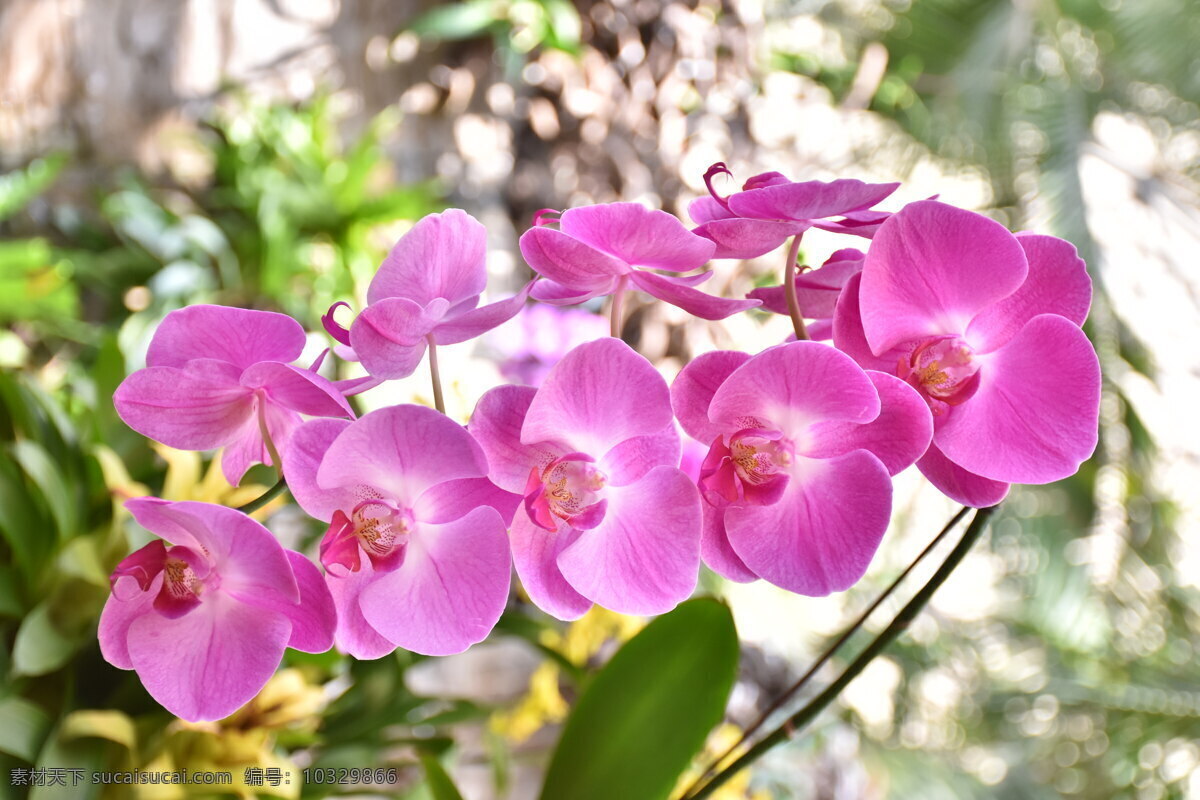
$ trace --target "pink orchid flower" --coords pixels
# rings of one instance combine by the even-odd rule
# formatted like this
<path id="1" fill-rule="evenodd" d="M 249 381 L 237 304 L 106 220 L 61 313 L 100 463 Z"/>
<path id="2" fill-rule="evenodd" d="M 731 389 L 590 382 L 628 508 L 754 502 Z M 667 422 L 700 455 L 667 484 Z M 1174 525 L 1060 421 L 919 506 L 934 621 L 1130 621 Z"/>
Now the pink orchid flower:
<path id="1" fill-rule="evenodd" d="M 864 366 L 894 373 L 919 391 L 934 415 L 933 445 L 917 465 L 929 480 L 952 499 L 978 508 L 999 503 L 1012 483 L 1042 484 L 1068 477 L 1092 454 L 1097 442 L 1101 374 L 1096 353 L 1080 327 L 1090 308 L 1091 281 L 1073 245 L 1051 236 L 1012 233 L 986 217 L 932 200 L 909 204 L 881 226 L 868 253 L 861 275 L 850 279 L 839 300 L 834 319 L 834 342 Z"/>
<path id="2" fill-rule="evenodd" d="M 505 607 L 510 581 L 511 564 L 505 528 L 520 498 L 501 492 L 487 480 L 488 464 L 481 449 L 463 427 L 430 408 L 403 404 L 374 411 L 356 421 L 312 420 L 298 430 L 284 456 L 292 495 L 308 514 L 330 524 L 319 548 L 327 582 L 338 611 L 337 645 L 356 658 L 375 659 L 400 647 L 430 656 L 459 653 L 488 636 Z"/>
<path id="3" fill-rule="evenodd" d="M 151 696 L 173 714 L 190 721 L 216 720 L 227 716 L 254 697 L 277 669 L 287 646 L 316 654 L 332 647 L 335 618 L 334 604 L 317 568 L 300 554 L 284 549 L 264 526 L 234 509 L 198 502 L 170 502 L 154 498 L 137 498 L 125 503 L 139 524 L 161 537 L 123 559 L 111 576 L 112 590 L 101 615 L 98 635 L 103 657 L 117 668 L 135 670 Z"/>
<path id="4" fill-rule="evenodd" d="M 711 271 L 689 276 L 659 274 L 651 269 L 680 274 L 703 267 L 713 255 L 713 243 L 688 231 L 676 218 L 660 210 L 651 210 L 637 203 L 622 202 L 573 208 L 562 213 L 557 231 L 541 221 L 518 240 L 522 254 L 532 268 L 546 278 L 536 283 L 531 294 L 540 301 L 558 305 L 569 305 L 612 294 L 618 298 L 631 286 L 707 320 L 718 320 L 759 304 L 755 301 L 717 298 L 692 288 L 711 277 Z"/>
<path id="5" fill-rule="evenodd" d="M 865 254 L 856 249 L 849 248 L 836 251 L 818 269 L 797 274 L 795 282 L 799 307 L 803 316 L 810 321 L 807 330 L 810 339 L 827 340 L 832 338 L 832 320 L 838 297 L 848 280 L 861 271 Z M 789 315 L 784 285 L 754 289 L 746 296 L 761 300 L 763 310 L 783 315 Z"/>
<path id="6" fill-rule="evenodd" d="M 274 465 L 271 449 L 282 449 L 303 415 L 330 417 L 354 417 L 353 412 L 339 388 L 312 370 L 291 365 L 302 353 L 307 336 L 299 323 L 284 314 L 211 305 L 195 305 L 168 313 L 151 339 L 146 360 L 148 366 L 129 375 L 114 393 L 114 404 L 120 417 L 134 430 L 167 446 L 185 450 L 207 450 L 225 447 L 221 465 L 227 481 L 236 486 L 250 466 L 256 463 Z"/>
<path id="7" fill-rule="evenodd" d="M 516 315 L 525 303 L 531 283 L 512 297 L 481 307 L 476 307 L 486 286 L 486 228 L 463 210 L 453 209 L 424 217 L 395 244 L 368 287 L 368 306 L 355 319 L 348 332 L 333 323 L 327 314 L 326 327 L 347 350 L 339 350 L 340 355 L 361 361 L 364 368 L 376 379 L 398 379 L 408 376 L 418 367 L 427 347 L 465 342 L 499 325 Z"/>
<path id="8" fill-rule="evenodd" d="M 674 426 L 667 384 L 651 364 L 619 340 L 610 338 L 577 346 L 556 365 L 539 389 L 503 385 L 482 396 L 468 427 L 487 454 L 491 479 L 501 488 L 524 496 L 510 533 L 515 567 L 532 602 L 559 619 L 577 619 L 595 603 L 621 613 L 650 615 L 665 612 L 689 596 L 696 585 L 699 561 L 700 503 L 694 483 L 679 469 L 680 441 Z"/>
<path id="9" fill-rule="evenodd" d="M 878 372 L 864 372 L 853 360 L 828 345 L 812 342 L 794 342 L 773 347 L 753 357 L 735 351 L 717 351 L 695 358 L 678 376 L 671 388 L 674 410 L 686 433 L 710 447 L 700 471 L 699 485 L 705 506 L 701 551 L 707 565 L 731 580 L 746 582 L 761 578 L 792 592 L 816 596 L 846 589 L 862 577 L 889 524 L 892 492 L 891 476 L 913 463 L 927 448 L 932 432 L 931 418 L 918 393 L 897 378 Z"/>
<path id="10" fill-rule="evenodd" d="M 870 208 L 893 193 L 900 183 L 870 184 L 851 179 L 841 179 L 830 182 L 816 181 L 794 182 L 777 172 L 764 173 L 747 179 L 742 191 L 723 198 L 713 186 L 712 179 L 718 174 L 731 174 L 724 163 L 711 166 L 704 178 L 711 196 L 698 198 L 689 203 L 688 214 L 698 226 L 693 232 L 713 241 L 717 247 L 713 257 L 741 259 L 757 257 L 773 250 L 787 239 L 813 227 L 870 238 L 881 222 L 889 216 L 888 212 L 875 211 Z M 827 219 L 840 215 L 840 220 Z"/>

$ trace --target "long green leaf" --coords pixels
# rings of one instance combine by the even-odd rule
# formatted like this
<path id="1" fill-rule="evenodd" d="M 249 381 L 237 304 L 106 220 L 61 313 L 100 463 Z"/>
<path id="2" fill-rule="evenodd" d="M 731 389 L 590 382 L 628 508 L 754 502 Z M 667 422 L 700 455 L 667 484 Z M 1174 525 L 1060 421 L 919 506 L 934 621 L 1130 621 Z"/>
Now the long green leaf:
<path id="1" fill-rule="evenodd" d="M 584 690 L 564 730 L 548 770 L 541 796 L 542 800 L 664 800 L 701 747 L 710 730 L 720 722 L 736 674 L 739 650 L 736 631 L 729 608 L 714 599 L 691 600 L 651 623 L 621 649 Z"/>
<path id="2" fill-rule="evenodd" d="M 441 764 L 437 757 L 429 753 L 423 753 L 420 758 L 425 771 L 426 783 L 432 795 L 435 800 L 462 800 L 462 796 Z"/>

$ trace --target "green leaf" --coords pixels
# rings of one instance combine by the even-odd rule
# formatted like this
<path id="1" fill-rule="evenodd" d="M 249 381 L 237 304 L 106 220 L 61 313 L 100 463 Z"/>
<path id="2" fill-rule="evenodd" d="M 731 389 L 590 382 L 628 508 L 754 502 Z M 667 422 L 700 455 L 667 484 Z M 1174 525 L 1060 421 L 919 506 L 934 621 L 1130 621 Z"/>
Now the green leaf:
<path id="1" fill-rule="evenodd" d="M 420 758 L 425 771 L 426 781 L 434 800 L 462 800 L 462 797 L 438 759 L 433 754 L 423 753 Z"/>
<path id="2" fill-rule="evenodd" d="M 41 490 L 51 514 L 54 518 L 61 537 L 67 538 L 77 533 L 79 512 L 79 504 L 62 473 L 46 451 L 39 443 L 29 440 L 15 442 L 12 448 L 14 457 L 37 487 Z"/>
<path id="3" fill-rule="evenodd" d="M 18 675 L 41 675 L 56 670 L 68 661 L 77 647 L 78 642 L 63 635 L 50 617 L 48 601 L 44 601 L 32 610 L 23 621 L 17 633 L 13 651 L 13 672 Z"/>
<path id="4" fill-rule="evenodd" d="M 0 751 L 7 753 L 30 762 L 34 760 L 41 748 L 50 727 L 50 717 L 43 709 L 24 699 L 17 697 L 0 698 Z"/>
<path id="5" fill-rule="evenodd" d="M 473 0 L 469 2 L 451 3 L 435 7 L 412 23 L 411 30 L 416 33 L 433 39 L 446 40 L 457 40 L 473 38 L 481 35 L 499 20 L 497 3 L 493 0 Z"/>
<path id="6" fill-rule="evenodd" d="M 704 598 L 689 601 L 654 621 L 621 648 L 584 691 L 568 721 L 548 769 L 541 795 L 542 800 L 612 800 L 665 800 L 713 727 L 721 721 L 736 673 L 739 653 L 736 629 L 729 608 L 714 599 Z"/>

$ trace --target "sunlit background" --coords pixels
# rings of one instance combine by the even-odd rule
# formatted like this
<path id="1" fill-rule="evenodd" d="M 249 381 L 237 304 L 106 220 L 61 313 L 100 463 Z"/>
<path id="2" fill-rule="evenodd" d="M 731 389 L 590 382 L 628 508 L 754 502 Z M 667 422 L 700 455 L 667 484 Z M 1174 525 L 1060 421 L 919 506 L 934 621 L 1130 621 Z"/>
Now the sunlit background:
<path id="1" fill-rule="evenodd" d="M 429 660 L 402 653 L 371 663 L 288 652 L 284 668 L 253 703 L 224 722 L 192 725 L 168 718 L 131 676 L 102 662 L 94 633 L 112 565 L 147 537 L 119 508 L 128 495 L 245 503 L 274 479 L 263 467 L 232 491 L 205 458 L 152 445 L 118 421 L 109 398 L 124 374 L 141 366 L 150 333 L 166 312 L 197 301 L 283 310 L 317 332 L 319 316 L 337 299 L 358 306 L 385 250 L 420 216 L 452 205 L 472 212 L 490 231 L 489 293 L 504 297 L 530 276 L 514 245 L 536 210 L 623 199 L 685 215 L 710 163 L 725 160 L 740 179 L 771 169 L 799 179 L 903 180 L 885 209 L 934 195 L 1021 228 L 1065 236 L 1084 254 L 1097 290 L 1088 326 L 1106 375 L 1098 453 L 1072 480 L 1014 491 L 993 529 L 900 643 L 871 665 L 814 728 L 729 785 L 723 799 L 1200 798 L 1200 109 L 1200 3 L 1193 0 L 835 0 L 823 2 L 484 0 L 457 3 L 375 0 L 5 0 L 0 10 L 0 616 L 0 797 L 23 797 L 9 770 L 60 765 L 99 769 L 261 769 L 294 776 L 296 766 L 396 767 L 401 797 L 428 798 L 419 756 L 439 757 L 468 800 L 532 798 L 582 670 L 596 668 L 642 621 L 596 612 L 567 627 L 516 603 L 489 640 L 461 657 Z M 955 508 L 912 470 L 899 478 L 893 527 L 863 583 L 842 595 L 818 600 L 702 576 L 702 587 L 732 603 L 744 646 L 740 678 L 712 751 L 728 743 L 929 540 Z M 594 308 L 562 314 L 539 308 L 477 342 L 443 349 L 448 413 L 464 421 L 483 391 L 504 380 L 535 381 L 570 344 L 607 333 Z M 761 350 L 787 335 L 788 320 L 755 312 L 711 324 L 643 297 L 634 304 L 623 336 L 671 377 L 689 358 L 711 349 Z M 782 251 L 748 262 L 718 262 L 708 291 L 730 297 L 781 279 Z M 322 531 L 279 500 L 259 513 L 289 546 L 310 547 Z M 98 787 L 37 787 L 34 798 L 210 796 L 162 786 L 98 792 Z M 424 372 L 364 395 L 362 408 L 431 399 Z M 318 797 L 345 790 L 269 779 L 243 796 Z M 816 231 L 803 244 L 813 266 L 844 242 Z M 389 796 L 397 789 L 364 785 L 357 796 Z M 312 334 L 309 356 L 329 345 L 325 334 Z"/>

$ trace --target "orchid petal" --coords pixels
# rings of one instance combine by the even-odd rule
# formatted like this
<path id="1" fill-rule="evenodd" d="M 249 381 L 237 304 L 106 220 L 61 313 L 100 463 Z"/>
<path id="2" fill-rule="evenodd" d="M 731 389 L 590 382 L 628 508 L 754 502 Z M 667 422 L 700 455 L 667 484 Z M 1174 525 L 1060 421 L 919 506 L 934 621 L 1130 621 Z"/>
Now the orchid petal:
<path id="1" fill-rule="evenodd" d="M 197 609 L 173 620 L 153 613 L 144 615 L 130 623 L 127 636 L 128 652 L 141 681 L 152 697 L 173 714 L 191 722 L 217 720 L 229 715 L 254 697 L 266 683 L 280 664 L 291 630 L 291 623 L 283 614 L 248 605 L 218 591 L 206 597 Z"/>
<path id="2" fill-rule="evenodd" d="M 866 450 L 874 454 L 893 476 L 914 463 L 928 449 L 933 433 L 933 421 L 927 404 L 915 390 L 897 377 L 880 372 L 868 371 L 868 376 L 879 392 L 881 407 L 880 415 L 870 422 L 862 424 L 840 421 L 829 421 L 818 423 L 811 428 L 811 445 L 805 454 L 815 458 L 831 458 L 858 449 Z"/>
<path id="3" fill-rule="evenodd" d="M 722 426 L 749 427 L 738 421 L 748 417 L 768 422 L 789 437 L 802 439 L 811 424 L 827 419 L 863 423 L 871 421 L 879 414 L 880 406 L 878 393 L 869 378 L 848 356 L 824 344 L 804 341 L 775 346 L 759 354 L 730 374 L 713 396 L 708 412 L 711 421 Z"/>
<path id="4" fill-rule="evenodd" d="M 524 511 L 518 511 L 511 526 L 510 535 L 513 562 L 523 587 L 532 602 L 544 611 L 557 619 L 570 621 L 579 618 L 591 608 L 592 602 L 575 590 L 564 578 L 557 564 L 557 558 L 562 549 L 581 534 L 562 524 L 558 531 L 548 531 L 534 523 Z"/>
<path id="5" fill-rule="evenodd" d="M 402 567 L 378 578 L 362 590 L 360 603 L 365 620 L 381 635 L 408 650 L 427 655 L 446 655 L 461 652 L 488 636 L 503 611 L 509 591 L 511 564 L 504 524 L 496 510 L 481 506 L 459 520 L 439 525 L 421 523 L 413 530 Z"/>
<path id="6" fill-rule="evenodd" d="M 1027 256 L 1029 271 L 1026 280 L 1014 293 L 982 311 L 971 321 L 966 337 L 977 352 L 984 353 L 992 352 L 1007 343 L 1031 318 L 1044 313 L 1058 314 L 1081 326 L 1089 311 L 1092 295 L 1092 283 L 1083 260 L 1079 258 L 1075 246 L 1057 237 L 1025 233 L 1015 236 Z"/>
<path id="7" fill-rule="evenodd" d="M 967 402 L 953 408 L 938 428 L 933 439 L 947 458 L 966 470 L 997 482 L 1042 484 L 1075 474 L 1080 464 L 1091 456 L 1097 443 L 1100 393 L 1100 368 L 1096 353 L 1084 333 L 1073 323 L 1059 315 L 1045 314 L 1035 317 L 1000 349 L 984 358 L 978 390 Z"/>
<path id="8" fill-rule="evenodd" d="M 515 316 L 524 308 L 526 300 L 534 283 L 531 281 L 512 297 L 472 310 L 455 317 L 448 317 L 433 329 L 433 337 L 435 342 L 442 345 L 458 343 L 474 338 L 502 324 Z"/>
<path id="9" fill-rule="evenodd" d="M 948 459 L 935 444 L 931 446 L 917 463 L 919 470 L 938 490 L 955 502 L 976 508 L 990 507 L 999 503 L 1009 494 L 1010 484 L 991 480 L 967 471 Z"/>
<path id="10" fill-rule="evenodd" d="M 886 530 L 890 516 L 892 484 L 886 469 L 874 455 L 860 449 L 832 459 L 807 461 L 789 485 L 788 491 L 777 503 L 766 506 L 731 506 L 725 510 L 725 523 L 731 547 L 751 571 L 777 586 L 803 595 L 820 596 L 849 588 L 863 576 Z"/>
<path id="11" fill-rule="evenodd" d="M 637 203 L 608 203 L 569 209 L 563 213 L 560 222 L 561 232 L 614 257 L 629 265 L 680 272 L 686 272 L 700 267 L 710 259 L 714 250 L 713 243 L 688 231 L 679 220 L 664 211 L 648 209 Z"/>
<path id="12" fill-rule="evenodd" d="M 686 278 L 681 280 L 636 269 L 631 275 L 632 282 L 640 289 L 660 299 L 677 306 L 700 318 L 711 320 L 720 320 L 742 311 L 759 306 L 760 301 L 753 299 L 729 299 L 719 298 L 691 288 Z"/>
<path id="13" fill-rule="evenodd" d="M 205 450 L 217 448 L 233 440 L 254 411 L 253 392 L 239 384 L 240 370 L 234 365 L 211 359 L 196 359 L 181 367 L 151 367 L 134 372 L 121 383 L 112 400 L 121 419 L 137 432 L 171 447 L 187 450 Z"/>
<path id="14" fill-rule="evenodd" d="M 527 412 L 537 390 L 531 387 L 509 385 L 493 388 L 483 395 L 472 415 L 468 429 L 485 453 L 489 466 L 488 476 L 500 489 L 523 494 L 530 468 L 540 462 L 542 450 L 521 443 L 521 430 Z"/>
<path id="15" fill-rule="evenodd" d="M 724 381 L 739 367 L 750 360 L 750 355 L 739 351 L 712 351 L 692 359 L 679 374 L 671 385 L 672 408 L 680 424 L 689 436 L 706 444 L 725 432 L 725 427 L 713 424 L 709 419 L 708 412 L 713 396 Z"/>
<path id="16" fill-rule="evenodd" d="M 310 370 L 278 362 L 264 361 L 247 368 L 241 377 L 241 384 L 249 388 L 264 391 L 270 400 L 282 406 L 307 415 L 325 417 L 354 417 L 354 413 L 343 395 L 330 381 Z"/>
<path id="17" fill-rule="evenodd" d="M 452 305 L 483 292 L 486 285 L 486 251 L 487 235 L 485 227 L 463 210 L 451 209 L 441 213 L 426 215 L 394 245 L 368 287 L 368 303 L 373 305 L 388 298 L 406 298 L 423 307 L 438 297 L 444 299 Z"/>
<path id="18" fill-rule="evenodd" d="M 882 224 L 866 257 L 861 281 L 860 306 L 865 336 L 873 352 L 878 355 L 904 342 L 939 335 L 961 335 L 976 314 L 1016 291 L 1025 280 L 1029 270 L 1024 252 L 1015 237 L 998 223 L 983 216 L 935 201 L 921 201 L 909 204 Z"/>
<path id="19" fill-rule="evenodd" d="M 611 282 L 612 278 L 626 274 L 630 271 L 630 266 L 618 258 L 561 231 L 539 226 L 529 230 L 520 237 L 519 247 L 525 259 L 536 272 L 574 292 L 580 293 L 597 290 Z"/>
<path id="20" fill-rule="evenodd" d="M 870 184 L 852 179 L 841 179 L 830 182 L 815 181 L 801 182 L 787 182 L 736 193 L 729 198 L 729 208 L 735 214 L 742 217 L 775 220 L 815 220 L 868 208 L 886 198 L 899 187 L 900 183 Z"/>
<path id="21" fill-rule="evenodd" d="M 583 596 L 618 613 L 645 615 L 664 613 L 688 597 L 695 588 L 700 555 L 701 508 L 697 489 L 682 471 L 671 467 L 656 467 L 630 485 L 606 488 L 607 511 L 602 521 L 593 529 L 584 533 L 558 554 L 557 563 L 565 579 Z"/>
<path id="22" fill-rule="evenodd" d="M 301 325 L 289 316 L 280 313 L 202 304 L 179 309 L 167 314 L 156 330 L 147 351 L 146 362 L 149 367 L 183 367 L 190 361 L 198 359 L 212 359 L 225 362 L 244 369 L 260 361 L 291 362 L 299 358 L 306 342 L 306 335 Z"/>
<path id="23" fill-rule="evenodd" d="M 672 423 L 669 391 L 664 379 L 648 361 L 619 339 L 607 338 L 580 345 L 567 354 L 552 370 L 534 397 L 527 411 L 521 433 L 521 443 L 532 444 L 549 441 L 561 441 L 573 450 L 600 455 L 629 438 L 657 433 Z"/>
<path id="24" fill-rule="evenodd" d="M 364 416 L 349 426 L 332 442 L 317 471 L 317 486 L 327 489 L 363 486 L 372 488 L 405 507 L 410 507 L 426 489 L 441 482 L 461 478 L 484 477 L 487 473 L 487 460 L 479 446 L 464 428 L 433 409 L 412 405 L 401 405 L 379 409 Z"/>

